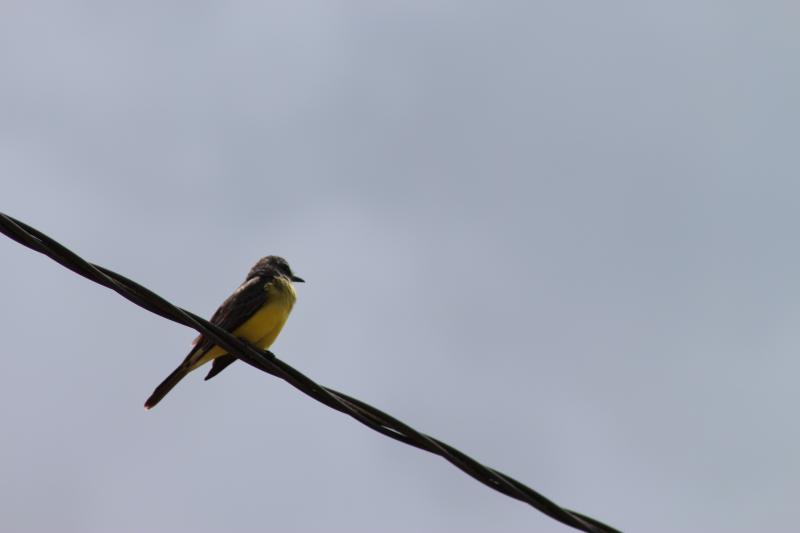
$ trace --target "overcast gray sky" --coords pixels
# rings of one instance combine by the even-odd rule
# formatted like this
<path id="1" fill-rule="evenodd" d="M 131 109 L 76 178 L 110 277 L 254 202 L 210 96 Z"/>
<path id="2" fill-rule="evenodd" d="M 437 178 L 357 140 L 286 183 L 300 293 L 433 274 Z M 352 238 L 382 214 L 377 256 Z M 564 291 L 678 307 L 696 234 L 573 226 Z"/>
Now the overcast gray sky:
<path id="1" fill-rule="evenodd" d="M 82 256 L 143 283 L 177 304 L 209 317 L 261 255 L 282 254 L 307 281 L 274 352 L 313 378 L 371 403 L 530 485 L 559 503 L 631 532 L 786 532 L 796 527 L 800 479 L 798 401 L 800 330 L 799 176 L 800 6 L 796 1 L 571 2 L 427 2 L 3 2 L 0 12 L 0 208 L 58 239 Z M 490 531 L 563 532 L 568 528 L 479 484 L 441 460 L 385 438 L 239 362 L 209 383 L 192 373 L 151 413 L 141 407 L 149 392 L 184 358 L 195 332 L 154 316 L 3 237 L 0 294 L 4 351 L 0 387 L 0 530 L 20 532 Z"/>

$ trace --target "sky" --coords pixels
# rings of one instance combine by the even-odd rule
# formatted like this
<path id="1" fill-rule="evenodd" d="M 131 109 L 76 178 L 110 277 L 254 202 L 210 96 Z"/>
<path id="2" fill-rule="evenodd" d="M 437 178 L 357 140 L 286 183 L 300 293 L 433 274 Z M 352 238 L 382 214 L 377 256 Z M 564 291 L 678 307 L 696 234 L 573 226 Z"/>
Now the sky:
<path id="1" fill-rule="evenodd" d="M 794 1 L 565 2 L 341 1 L 247 2 L 8 2 L 0 10 L 0 210 L 40 229 L 85 258 L 136 280 L 182 307 L 209 317 L 261 255 L 282 254 L 306 283 L 273 352 L 320 383 L 360 398 L 531 486 L 556 502 L 629 532 L 749 532 L 793 530 L 800 487 L 800 425 L 797 420 L 800 331 L 799 173 L 800 105 L 800 4 Z M 4 354 L 0 388 L 0 530 L 20 532 L 334 532 L 569 531 L 567 527 L 478 483 L 440 459 L 386 438 L 240 362 L 207 383 L 194 372 L 149 413 L 141 406 L 154 387 L 183 359 L 196 332 L 151 314 L 8 239 L 0 238 L 0 308 Z"/>

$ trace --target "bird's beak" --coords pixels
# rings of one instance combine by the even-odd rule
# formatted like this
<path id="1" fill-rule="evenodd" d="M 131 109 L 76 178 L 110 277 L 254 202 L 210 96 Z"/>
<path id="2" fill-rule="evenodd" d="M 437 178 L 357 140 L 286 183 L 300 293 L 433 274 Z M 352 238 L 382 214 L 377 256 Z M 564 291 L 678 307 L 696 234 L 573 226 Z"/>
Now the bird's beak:
<path id="1" fill-rule="evenodd" d="M 305 280 L 295 275 L 292 275 L 290 279 L 294 282 L 304 283 L 305 281 Z"/>

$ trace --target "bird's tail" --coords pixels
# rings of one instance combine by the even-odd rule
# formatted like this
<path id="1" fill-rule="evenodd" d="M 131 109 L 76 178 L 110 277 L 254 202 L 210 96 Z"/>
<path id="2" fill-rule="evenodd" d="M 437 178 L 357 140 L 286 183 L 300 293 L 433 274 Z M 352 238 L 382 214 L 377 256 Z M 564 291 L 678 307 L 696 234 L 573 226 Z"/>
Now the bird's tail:
<path id="1" fill-rule="evenodd" d="M 145 402 L 144 407 L 149 410 L 153 407 L 182 379 L 191 371 L 191 366 L 182 365 L 177 368 L 160 384 L 156 388 L 149 398 Z"/>

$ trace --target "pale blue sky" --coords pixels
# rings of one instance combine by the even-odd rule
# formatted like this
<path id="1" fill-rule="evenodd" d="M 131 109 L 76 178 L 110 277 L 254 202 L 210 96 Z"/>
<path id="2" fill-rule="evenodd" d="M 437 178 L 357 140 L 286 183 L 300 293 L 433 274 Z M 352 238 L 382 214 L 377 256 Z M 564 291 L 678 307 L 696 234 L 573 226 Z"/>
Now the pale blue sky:
<path id="1" fill-rule="evenodd" d="M 532 486 L 557 502 L 634 533 L 787 531 L 795 527 L 800 478 L 798 404 L 800 289 L 798 142 L 800 138 L 800 4 L 794 1 L 561 2 L 160 2 L 74 3 L 4 2 L 0 14 L 0 209 L 52 235 L 84 257 L 139 281 L 176 303 L 208 317 L 262 254 L 283 254 L 307 283 L 274 352 L 322 383 L 362 398 Z M 144 399 L 184 356 L 195 332 L 156 317 L 7 239 L 0 239 L 0 305 L 5 355 L 0 385 L 0 530 L 17 532 L 414 531 L 562 532 L 570 529 L 480 485 L 435 457 L 386 439 L 301 395 L 285 384 L 238 363 L 207 384 L 192 374 L 150 413 L 141 409 Z"/>

